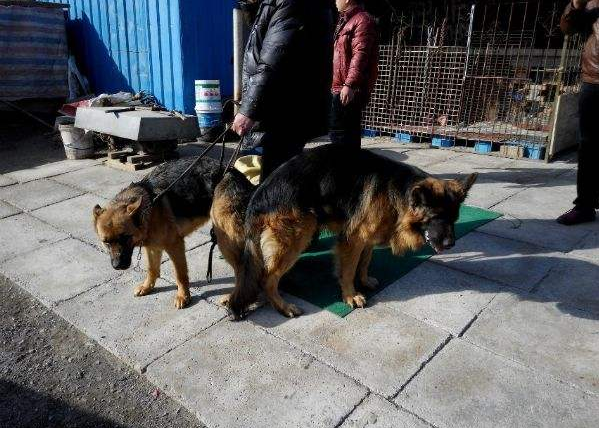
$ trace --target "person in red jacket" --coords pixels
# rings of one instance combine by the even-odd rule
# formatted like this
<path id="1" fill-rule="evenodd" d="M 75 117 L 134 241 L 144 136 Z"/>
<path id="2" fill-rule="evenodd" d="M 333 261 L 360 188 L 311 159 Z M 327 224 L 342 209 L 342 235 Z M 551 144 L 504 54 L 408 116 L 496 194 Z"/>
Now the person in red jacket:
<path id="1" fill-rule="evenodd" d="M 378 41 L 376 24 L 373 17 L 366 12 L 359 0 L 336 0 L 336 7 L 340 14 L 335 33 L 333 65 L 332 100 L 330 127 L 329 135 L 332 143 L 337 143 L 359 148 L 361 143 L 361 117 L 363 109 L 367 104 L 377 76 L 378 52 Z"/>

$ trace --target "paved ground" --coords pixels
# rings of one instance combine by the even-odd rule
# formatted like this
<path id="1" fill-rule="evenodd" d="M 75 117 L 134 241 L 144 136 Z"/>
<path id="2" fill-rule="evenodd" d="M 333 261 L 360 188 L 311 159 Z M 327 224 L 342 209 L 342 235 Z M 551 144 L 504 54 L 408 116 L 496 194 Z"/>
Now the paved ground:
<path id="1" fill-rule="evenodd" d="M 33 427 L 82 428 L 137 427 L 141 428 L 164 427 L 199 427 L 199 423 L 193 415 L 150 383 L 140 374 L 125 366 L 114 356 L 35 300 L 17 286 L 0 276 L 0 339 L 0 426 L 15 428 Z"/>
<path id="2" fill-rule="evenodd" d="M 478 170 L 480 177 L 467 203 L 499 211 L 505 216 L 462 238 L 451 252 L 433 257 L 372 299 L 367 307 L 343 319 L 298 300 L 306 315 L 294 320 L 283 319 L 269 307 L 260 308 L 244 322 L 232 323 L 215 301 L 233 287 L 232 271 L 221 259 L 215 258 L 214 283 L 207 287 L 204 281 L 207 248 L 196 246 L 206 237 L 201 232 L 187 242 L 194 304 L 179 312 L 171 307 L 175 289 L 168 262 L 164 263 L 163 278 L 154 294 L 141 298 L 133 297 L 132 289 L 141 279 L 141 273 L 114 271 L 98 246 L 91 228 L 91 207 L 141 175 L 113 171 L 94 161 L 28 161 L 27 166 L 0 159 L 0 242 L 0 271 L 52 310 L 182 404 L 209 427 L 288 426 L 335 427 L 597 427 L 599 411 L 599 223 L 572 228 L 559 227 L 553 219 L 569 207 L 575 191 L 575 165 L 568 161 L 546 164 L 411 147 L 382 140 L 368 140 L 366 147 L 445 177 Z M 191 154 L 200 149 L 190 145 L 182 151 Z"/>

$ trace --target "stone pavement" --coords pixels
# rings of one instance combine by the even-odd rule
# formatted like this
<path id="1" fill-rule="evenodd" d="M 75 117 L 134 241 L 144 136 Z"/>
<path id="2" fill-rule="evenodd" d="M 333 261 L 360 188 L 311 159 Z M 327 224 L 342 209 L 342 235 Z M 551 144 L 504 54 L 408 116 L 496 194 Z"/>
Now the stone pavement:
<path id="1" fill-rule="evenodd" d="M 164 259 L 162 278 L 153 294 L 138 299 L 132 294 L 143 273 L 133 271 L 113 271 L 91 228 L 91 209 L 95 203 L 103 204 L 121 188 L 144 174 L 111 170 L 95 160 L 49 162 L 22 168 L 0 163 L 0 272 L 15 281 L 43 303 L 180 402 L 210 427 L 597 427 L 599 415 L 599 222 L 567 229 L 554 223 L 554 218 L 569 207 L 575 192 L 575 163 L 566 160 L 549 164 L 406 146 L 382 139 L 365 140 L 365 147 L 447 178 L 478 170 L 479 178 L 466 202 L 501 212 L 505 216 L 464 237 L 447 253 L 433 257 L 371 299 L 366 309 L 354 311 L 344 319 L 289 296 L 307 312 L 303 317 L 287 321 L 267 306 L 257 309 L 246 321 L 233 323 L 216 301 L 233 287 L 233 272 L 220 257 L 215 257 L 214 282 L 207 286 L 204 279 L 208 247 L 198 245 L 207 238 L 206 228 L 188 239 L 188 259 L 193 286 L 191 307 L 176 311 L 171 304 L 175 289 L 170 263 Z M 183 152 L 198 153 L 201 147 L 189 144 Z"/>

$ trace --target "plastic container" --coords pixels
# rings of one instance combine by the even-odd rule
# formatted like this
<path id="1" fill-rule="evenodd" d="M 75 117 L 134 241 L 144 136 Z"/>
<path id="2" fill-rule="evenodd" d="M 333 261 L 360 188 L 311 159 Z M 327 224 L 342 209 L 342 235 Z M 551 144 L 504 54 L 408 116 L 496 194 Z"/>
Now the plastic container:
<path id="1" fill-rule="evenodd" d="M 524 157 L 537 160 L 545 159 L 545 153 L 546 149 L 545 145 L 536 143 L 524 143 Z"/>
<path id="2" fill-rule="evenodd" d="M 362 135 L 364 137 L 376 137 L 380 135 L 380 132 L 376 130 L 365 128 L 364 130 L 363 128 Z"/>
<path id="3" fill-rule="evenodd" d="M 432 138 L 431 144 L 433 147 L 444 148 L 453 147 L 453 139 L 448 137 L 446 137 L 436 136 Z"/>
<path id="4" fill-rule="evenodd" d="M 209 131 L 212 128 L 218 126 L 221 122 L 221 115 L 222 111 L 206 111 L 196 110 L 198 121 L 198 125 L 202 134 Z"/>
<path id="5" fill-rule="evenodd" d="M 195 102 L 196 100 L 195 109 L 197 113 L 199 111 L 204 112 L 216 112 L 220 113 L 222 111 L 222 107 L 220 85 L 220 80 L 195 80 Z"/>
<path id="6" fill-rule="evenodd" d="M 476 142 L 474 148 L 475 152 L 480 153 L 490 153 L 492 150 L 492 143 L 488 141 L 483 141 L 481 140 Z"/>
<path id="7" fill-rule="evenodd" d="M 412 142 L 412 138 L 411 134 L 407 133 L 396 133 L 394 137 L 395 141 L 396 141 L 400 143 L 410 143 Z"/>
<path id="8" fill-rule="evenodd" d="M 88 158 L 94 155 L 94 149 L 92 133 L 88 132 L 83 129 L 74 127 L 72 124 L 62 124 L 57 126 L 60 132 L 64 147 L 66 156 L 69 159 L 83 159 Z"/>

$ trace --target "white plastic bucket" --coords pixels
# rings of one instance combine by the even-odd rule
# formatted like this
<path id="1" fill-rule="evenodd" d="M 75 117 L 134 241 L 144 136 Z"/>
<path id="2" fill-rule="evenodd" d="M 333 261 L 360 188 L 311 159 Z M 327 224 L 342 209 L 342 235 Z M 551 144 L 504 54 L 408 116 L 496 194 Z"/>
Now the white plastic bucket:
<path id="1" fill-rule="evenodd" d="M 222 111 L 220 84 L 220 80 L 195 80 L 195 97 L 196 103 L 195 107 L 196 111 L 209 112 L 218 112 Z"/>
<path id="2" fill-rule="evenodd" d="M 221 117 L 222 109 L 219 111 L 208 111 L 196 110 L 198 120 L 198 124 L 201 133 L 206 133 L 209 129 L 219 125 L 221 122 Z"/>
<path id="3" fill-rule="evenodd" d="M 94 150 L 92 134 L 91 132 L 87 132 L 83 129 L 77 128 L 70 124 L 62 124 L 58 126 L 65 150 L 66 157 L 69 159 L 82 159 L 90 157 L 94 154 Z"/>

